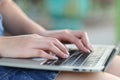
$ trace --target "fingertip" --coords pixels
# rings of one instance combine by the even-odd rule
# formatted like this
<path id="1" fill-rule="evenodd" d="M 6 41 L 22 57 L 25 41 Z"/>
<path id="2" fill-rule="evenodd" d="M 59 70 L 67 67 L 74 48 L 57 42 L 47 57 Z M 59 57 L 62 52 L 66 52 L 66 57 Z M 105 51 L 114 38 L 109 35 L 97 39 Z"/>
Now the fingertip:
<path id="1" fill-rule="evenodd" d="M 62 53 L 63 54 L 59 55 L 59 57 L 64 58 L 68 58 L 70 56 L 68 54 Z"/>
<path id="2" fill-rule="evenodd" d="M 79 49 L 86 53 L 90 53 L 91 51 L 85 47 L 83 47 Z"/>
<path id="3" fill-rule="evenodd" d="M 64 54 L 70 55 L 69 54 L 67 47 L 64 46 L 64 52 L 63 50 Z"/>
<path id="4" fill-rule="evenodd" d="M 55 56 L 51 56 L 50 60 L 51 59 L 57 59 L 59 58 Z"/>
<path id="5" fill-rule="evenodd" d="M 87 49 L 85 51 L 86 53 L 90 53 L 91 51 Z"/>
<path id="6" fill-rule="evenodd" d="M 48 59 L 56 59 L 58 58 L 53 55 L 49 54 L 48 53 L 44 51 L 39 51 L 41 52 L 37 55 L 40 57 Z"/>
<path id="7" fill-rule="evenodd" d="M 63 58 L 68 58 L 70 56 L 65 54 L 64 54 Z"/>
<path id="8" fill-rule="evenodd" d="M 88 47 L 91 52 L 95 50 L 94 49 L 92 45 L 88 45 Z"/>
<path id="9" fill-rule="evenodd" d="M 67 55 L 70 55 L 67 49 L 65 52 Z"/>

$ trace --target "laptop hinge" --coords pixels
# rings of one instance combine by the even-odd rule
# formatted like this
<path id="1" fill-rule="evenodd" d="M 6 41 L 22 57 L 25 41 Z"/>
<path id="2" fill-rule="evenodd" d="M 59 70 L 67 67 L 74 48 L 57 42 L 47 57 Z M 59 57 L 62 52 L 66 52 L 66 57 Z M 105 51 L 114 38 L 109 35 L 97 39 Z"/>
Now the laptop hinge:
<path id="1" fill-rule="evenodd" d="M 111 53 L 106 62 L 104 65 L 105 66 L 103 70 L 101 71 L 105 71 L 105 70 L 108 66 L 111 61 L 117 53 L 117 52 L 116 48 L 114 48 Z"/>

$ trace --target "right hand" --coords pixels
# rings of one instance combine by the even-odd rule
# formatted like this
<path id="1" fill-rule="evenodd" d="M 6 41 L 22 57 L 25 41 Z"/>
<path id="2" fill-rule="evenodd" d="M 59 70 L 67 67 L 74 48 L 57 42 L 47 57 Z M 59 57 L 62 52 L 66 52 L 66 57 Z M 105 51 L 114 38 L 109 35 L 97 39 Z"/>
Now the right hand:
<path id="1" fill-rule="evenodd" d="M 49 52 L 56 53 L 54 54 L 62 58 L 67 58 L 69 54 L 66 48 L 60 41 L 55 38 L 45 37 L 40 36 L 36 34 L 31 34 L 33 35 L 24 35 L 18 36 L 2 37 L 0 39 L 0 57 L 4 57 L 17 58 L 28 58 L 37 57 L 41 57 L 49 59 L 54 59 L 57 58 L 49 53 Z"/>

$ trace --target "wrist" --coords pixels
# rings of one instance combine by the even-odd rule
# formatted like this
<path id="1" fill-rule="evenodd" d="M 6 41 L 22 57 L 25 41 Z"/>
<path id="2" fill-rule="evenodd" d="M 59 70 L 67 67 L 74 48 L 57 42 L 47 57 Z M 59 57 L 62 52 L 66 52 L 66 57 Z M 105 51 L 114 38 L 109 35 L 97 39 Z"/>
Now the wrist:
<path id="1" fill-rule="evenodd" d="M 44 31 L 41 35 L 42 36 L 55 38 L 59 39 L 60 36 L 59 31 L 55 30 L 48 30 Z"/>
<path id="2" fill-rule="evenodd" d="M 40 32 L 40 34 L 39 35 L 47 37 L 51 37 L 52 35 L 51 36 L 51 31 L 46 31 L 48 30 Z"/>

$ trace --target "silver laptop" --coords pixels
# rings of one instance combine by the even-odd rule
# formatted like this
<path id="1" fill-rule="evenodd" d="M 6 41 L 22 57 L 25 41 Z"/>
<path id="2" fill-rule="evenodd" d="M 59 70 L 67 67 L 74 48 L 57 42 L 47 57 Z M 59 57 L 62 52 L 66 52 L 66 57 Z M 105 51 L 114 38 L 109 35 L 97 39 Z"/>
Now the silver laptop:
<path id="1" fill-rule="evenodd" d="M 66 45 L 69 49 L 70 56 L 66 59 L 59 58 L 55 60 L 49 60 L 42 58 L 25 59 L 20 59 L 4 58 L 0 58 L 0 66 L 14 67 L 23 68 L 35 69 L 46 70 L 64 71 L 83 72 L 99 72 L 104 71 L 107 67 L 108 65 L 116 54 L 118 54 L 120 50 L 120 45 L 117 46 L 117 47 L 109 45 L 95 45 L 93 46 L 94 50 L 93 52 L 89 53 L 85 53 L 79 50 L 78 50 L 76 46 L 72 44 L 67 44 L 69 45 Z"/>

